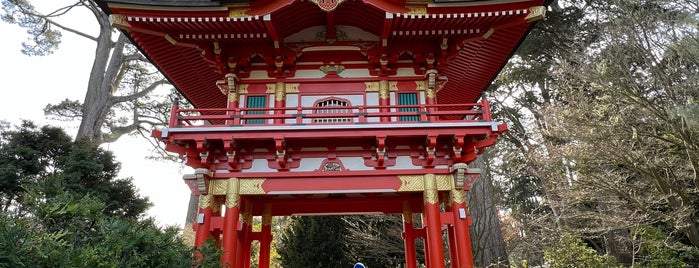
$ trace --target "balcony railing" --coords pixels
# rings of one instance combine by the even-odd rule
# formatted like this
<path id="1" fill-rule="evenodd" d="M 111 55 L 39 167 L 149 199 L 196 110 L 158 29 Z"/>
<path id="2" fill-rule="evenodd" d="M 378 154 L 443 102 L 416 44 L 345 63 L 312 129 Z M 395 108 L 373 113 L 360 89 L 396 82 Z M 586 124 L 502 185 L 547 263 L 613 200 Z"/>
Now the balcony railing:
<path id="1" fill-rule="evenodd" d="M 257 127 L 264 126 L 334 125 L 382 124 L 440 123 L 453 122 L 491 122 L 492 120 L 488 101 L 484 99 L 477 103 L 455 104 L 392 105 L 325 107 L 285 107 L 263 108 L 216 108 L 194 109 L 180 109 L 177 104 L 173 105 L 169 124 L 169 128 L 226 127 L 241 126 L 239 127 L 253 126 Z"/>

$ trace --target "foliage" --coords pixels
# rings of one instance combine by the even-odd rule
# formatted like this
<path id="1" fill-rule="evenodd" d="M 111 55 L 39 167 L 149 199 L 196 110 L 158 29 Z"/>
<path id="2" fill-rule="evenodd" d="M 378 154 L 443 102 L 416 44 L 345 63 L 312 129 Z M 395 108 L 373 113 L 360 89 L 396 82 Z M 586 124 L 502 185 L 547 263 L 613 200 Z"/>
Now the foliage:
<path id="1" fill-rule="evenodd" d="M 147 198 L 140 197 L 130 181 L 115 179 L 119 166 L 111 154 L 85 141 L 72 142 L 62 130 L 54 127 L 43 127 L 39 129 L 30 122 L 24 122 L 17 130 L 3 129 L 0 147 L 0 161 L 6 168 L 0 174 L 0 182 L 6 185 L 19 184 L 17 188 L 3 189 L 2 199 L 5 213 L 0 214 L 0 267 L 188 267 L 191 263 L 190 250 L 183 242 L 178 229 L 174 227 L 159 228 L 151 218 L 140 218 L 149 204 Z"/>
<path id="2" fill-rule="evenodd" d="M 600 256 L 595 250 L 584 245 L 580 239 L 570 234 L 563 234 L 557 242 L 544 250 L 544 257 L 547 263 L 547 267 L 556 268 L 585 268 L 608 267 L 621 267 L 616 264 L 613 257 L 606 255 Z"/>
<path id="3" fill-rule="evenodd" d="M 281 235 L 279 248 L 277 249 L 283 267 L 288 268 L 317 267 L 342 267 L 351 265 L 355 260 L 352 259 L 346 242 L 347 229 L 341 216 L 295 216 L 290 219 L 288 230 Z"/>

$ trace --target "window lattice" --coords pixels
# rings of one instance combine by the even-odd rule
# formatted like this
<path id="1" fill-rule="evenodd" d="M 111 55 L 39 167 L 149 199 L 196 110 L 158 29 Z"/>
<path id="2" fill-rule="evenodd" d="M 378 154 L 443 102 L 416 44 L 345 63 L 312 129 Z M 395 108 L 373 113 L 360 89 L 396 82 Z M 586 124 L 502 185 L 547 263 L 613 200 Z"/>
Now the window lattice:
<path id="1" fill-rule="evenodd" d="M 334 99 L 329 99 L 317 103 L 316 106 L 318 108 L 323 108 L 315 111 L 316 114 L 345 114 L 350 113 L 350 109 L 345 107 L 349 106 L 347 102 L 342 100 Z M 316 123 L 344 123 L 352 121 L 350 118 L 332 117 L 327 118 L 317 118 L 313 121 Z"/>

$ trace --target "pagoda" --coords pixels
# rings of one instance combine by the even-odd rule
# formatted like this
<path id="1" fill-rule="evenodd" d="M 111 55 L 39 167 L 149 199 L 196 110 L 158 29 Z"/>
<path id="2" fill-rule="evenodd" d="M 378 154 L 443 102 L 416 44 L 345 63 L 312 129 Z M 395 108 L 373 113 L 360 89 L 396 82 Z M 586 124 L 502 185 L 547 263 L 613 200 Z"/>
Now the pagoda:
<path id="1" fill-rule="evenodd" d="M 170 152 L 180 155 L 195 172 L 183 177 L 198 200 L 198 211 L 191 225 L 195 248 L 212 238 L 222 250 L 221 264 L 236 268 L 250 267 L 251 242 L 260 241 L 259 268 L 269 267 L 272 236 L 271 217 L 297 215 L 402 214 L 406 268 L 417 268 L 415 239 L 423 239 L 426 267 L 445 268 L 447 253 L 452 267 L 473 267 L 469 230 L 471 220 L 466 201 L 467 190 L 481 171 L 471 163 L 507 129 L 506 124 L 491 118 L 490 106 L 482 95 L 535 23 L 544 17 L 547 0 L 427 0 L 169 0 L 99 0 L 100 7 L 109 15 L 113 26 L 124 33 L 186 99 L 193 109 L 173 104 L 169 125 L 151 132 Z M 261 231 L 251 229 L 254 215 L 262 218 Z"/>

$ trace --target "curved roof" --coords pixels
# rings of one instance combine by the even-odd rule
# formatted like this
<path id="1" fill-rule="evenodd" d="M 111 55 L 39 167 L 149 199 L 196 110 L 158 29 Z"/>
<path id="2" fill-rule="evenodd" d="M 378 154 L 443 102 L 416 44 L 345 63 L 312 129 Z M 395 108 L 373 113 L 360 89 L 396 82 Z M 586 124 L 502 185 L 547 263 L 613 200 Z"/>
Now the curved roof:
<path id="1" fill-rule="evenodd" d="M 98 2 L 111 17 L 114 26 L 120 28 L 184 95 L 198 108 L 225 107 L 226 103 L 215 83 L 228 72 L 236 72 L 241 77 L 256 69 L 266 70 L 278 78 L 293 77 L 296 69 L 320 67 L 307 64 L 300 65 L 298 61 L 315 59 L 309 47 L 334 47 L 355 48 L 355 55 L 345 57 L 378 77 L 392 74 L 379 71 L 383 60 L 390 71 L 400 67 L 412 66 L 419 72 L 429 68 L 437 69 L 448 80 L 437 93 L 437 102 L 446 104 L 475 102 L 501 69 L 531 27 L 532 23 L 542 18 L 547 0 L 497 0 L 493 1 L 433 2 L 385 0 L 318 0 L 206 1 L 104 0 Z M 324 35 L 308 41 L 303 40 L 304 31 L 315 27 L 325 27 Z M 274 73 L 276 64 L 282 64 L 285 73 Z M 359 29 L 345 34 L 344 29 Z M 352 53 L 344 51 L 334 56 Z"/>

